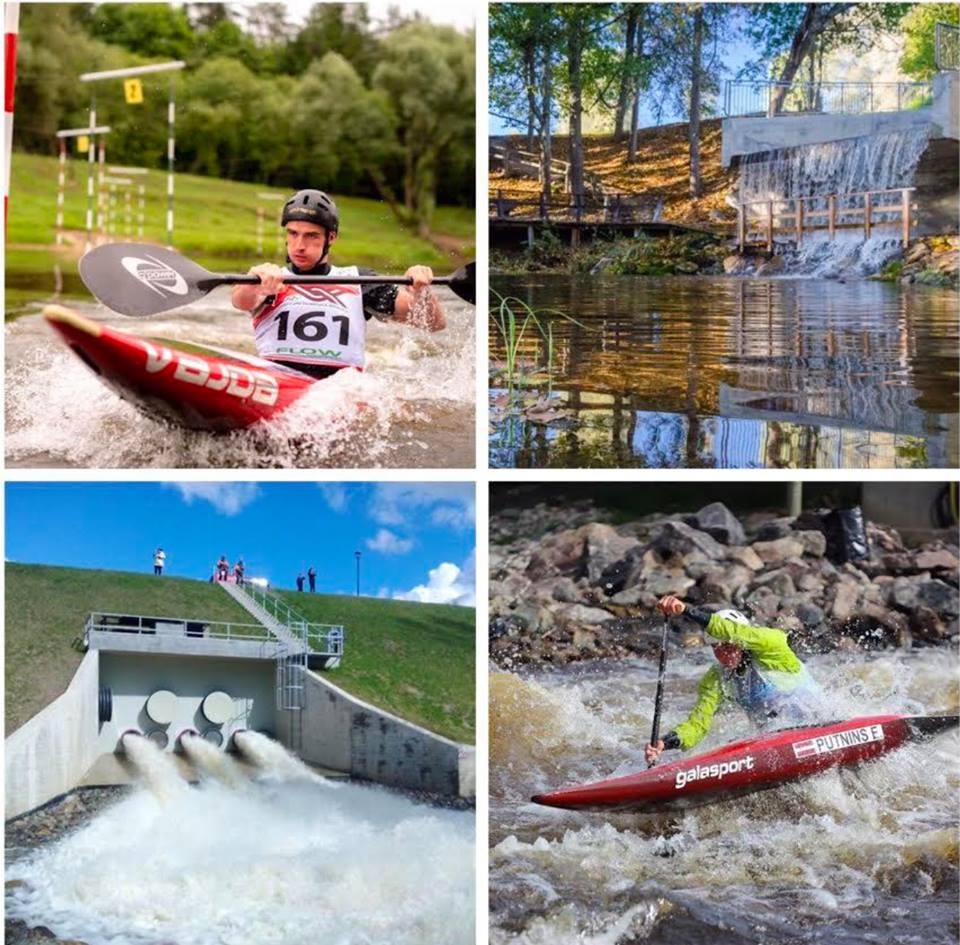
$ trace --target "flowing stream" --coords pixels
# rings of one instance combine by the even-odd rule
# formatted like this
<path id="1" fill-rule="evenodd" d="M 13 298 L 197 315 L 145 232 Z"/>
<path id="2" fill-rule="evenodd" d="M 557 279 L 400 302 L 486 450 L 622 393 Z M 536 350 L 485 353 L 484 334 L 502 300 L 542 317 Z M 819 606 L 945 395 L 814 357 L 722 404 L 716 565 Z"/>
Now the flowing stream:
<path id="1" fill-rule="evenodd" d="M 576 813 L 532 805 L 528 797 L 543 790 L 644 769 L 643 748 L 649 738 L 657 667 L 650 660 L 576 664 L 563 670 L 522 676 L 494 672 L 490 678 L 490 945 L 747 945 L 956 943 L 958 894 L 957 790 L 960 785 L 960 741 L 955 731 L 923 744 L 914 744 L 855 769 L 833 770 L 793 785 L 676 814 Z M 912 652 L 821 656 L 807 662 L 828 694 L 839 719 L 878 713 L 955 714 L 960 706 L 955 649 L 929 649 Z M 708 665 L 709 655 L 684 653 L 668 662 L 663 731 L 682 719 L 696 699 L 696 683 Z M 736 711 L 719 715 L 709 736 L 694 751 L 720 746 L 751 731 L 744 715 Z"/>
<path id="2" fill-rule="evenodd" d="M 367 370 L 362 374 L 349 371 L 320 383 L 274 422 L 226 435 L 183 430 L 146 417 L 111 391 L 58 340 L 39 314 L 39 304 L 6 326 L 6 458 L 10 467 L 308 468 L 323 467 L 470 467 L 474 466 L 475 368 L 474 309 L 440 286 L 437 291 L 448 317 L 448 329 L 434 334 L 383 322 L 371 322 L 367 336 Z M 82 313 L 126 332 L 254 353 L 249 317 L 231 309 L 226 290 L 220 289 L 187 311 L 165 313 L 150 319 L 123 318 L 97 305 L 69 300 L 65 303 Z"/>

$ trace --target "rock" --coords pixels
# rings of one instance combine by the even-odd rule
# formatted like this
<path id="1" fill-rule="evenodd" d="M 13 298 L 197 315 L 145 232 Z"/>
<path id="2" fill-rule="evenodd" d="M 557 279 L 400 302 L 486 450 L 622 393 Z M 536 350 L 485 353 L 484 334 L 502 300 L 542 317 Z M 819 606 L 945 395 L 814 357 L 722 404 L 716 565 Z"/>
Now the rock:
<path id="1" fill-rule="evenodd" d="M 717 568 L 705 575 L 700 584 L 701 597 L 704 602 L 719 603 L 725 603 L 733 600 L 737 592 L 749 585 L 755 574 L 750 569 L 739 565 L 735 565 L 728 568 Z"/>
<path id="2" fill-rule="evenodd" d="M 641 579 L 644 590 L 658 598 L 670 594 L 682 598 L 687 590 L 695 585 L 695 580 L 688 578 L 682 570 L 658 570 L 645 574 Z"/>
<path id="3" fill-rule="evenodd" d="M 819 607 L 809 602 L 803 602 L 796 605 L 795 613 L 805 628 L 814 629 L 822 625 L 826 621 L 826 616 L 823 610 Z"/>
<path id="4" fill-rule="evenodd" d="M 582 602 L 582 595 L 581 590 L 571 578 L 567 577 L 563 577 L 554 582 L 551 592 L 552 599 L 561 602 L 577 603 Z"/>
<path id="5" fill-rule="evenodd" d="M 728 274 L 733 274 L 739 272 L 746 262 L 744 258 L 736 253 L 725 257 L 722 262 L 724 272 Z"/>
<path id="6" fill-rule="evenodd" d="M 711 536 L 682 522 L 674 521 L 666 521 L 651 543 L 651 547 L 664 558 L 680 557 L 697 552 L 710 559 L 722 559 L 725 555 L 725 549 Z"/>
<path id="7" fill-rule="evenodd" d="M 802 557 L 804 546 L 793 538 L 781 538 L 773 541 L 759 541 L 753 543 L 752 548 L 762 561 L 768 564 L 780 564 L 790 558 Z"/>
<path id="8" fill-rule="evenodd" d="M 920 584 L 917 593 L 917 600 L 920 605 L 930 608 L 938 613 L 952 617 L 960 616 L 960 595 L 956 589 L 940 580 L 932 580 Z"/>
<path id="9" fill-rule="evenodd" d="M 803 592 L 812 597 L 818 597 L 823 593 L 824 587 L 824 583 L 812 570 L 804 573 L 795 579 L 795 584 L 798 591 Z"/>
<path id="10" fill-rule="evenodd" d="M 909 265 L 918 262 L 928 256 L 930 251 L 928 246 L 922 241 L 919 241 L 910 246 L 903 259 L 904 265 Z"/>
<path id="11" fill-rule="evenodd" d="M 577 575 L 583 571 L 583 561 L 586 544 L 586 536 L 579 530 L 567 531 L 547 537 L 541 544 L 538 550 L 534 551 L 524 573 L 532 580 L 539 580 L 554 573 Z"/>
<path id="12" fill-rule="evenodd" d="M 628 587 L 609 598 L 609 603 L 615 605 L 632 607 L 637 606 L 645 608 L 652 608 L 656 603 L 656 598 L 638 584 L 632 587 Z"/>
<path id="13" fill-rule="evenodd" d="M 746 596 L 743 600 L 743 605 L 752 612 L 754 619 L 758 622 L 768 625 L 776 615 L 779 607 L 779 599 L 768 587 L 759 587 Z"/>
<path id="14" fill-rule="evenodd" d="M 928 607 L 920 606 L 910 615 L 910 626 L 918 636 L 929 642 L 936 643 L 944 642 L 948 638 L 949 631 L 947 623 L 941 619 L 940 615 L 934 610 Z"/>
<path id="15" fill-rule="evenodd" d="M 635 538 L 621 536 L 612 526 L 605 524 L 590 524 L 578 530 L 583 536 L 585 544 L 583 552 L 586 559 L 586 576 L 591 583 L 597 582 L 605 569 L 615 562 L 621 560 L 632 550 L 639 546 Z"/>
<path id="16" fill-rule="evenodd" d="M 788 518 L 778 518 L 763 522 L 754 534 L 754 541 L 762 541 L 769 542 L 792 535 L 793 531 L 793 520 Z"/>
<path id="17" fill-rule="evenodd" d="M 779 273 L 785 269 L 786 265 L 785 259 L 781 256 L 774 256 L 761 263 L 758 267 L 756 272 L 757 276 L 762 276 Z"/>
<path id="18" fill-rule="evenodd" d="M 921 550 L 914 557 L 914 564 L 920 571 L 943 569 L 955 574 L 960 566 L 960 560 L 944 547 L 939 549 Z"/>
<path id="19" fill-rule="evenodd" d="M 826 537 L 822 532 L 813 530 L 806 531 L 794 531 L 791 536 L 803 545 L 805 554 L 815 557 L 824 557 L 826 550 Z"/>
<path id="20" fill-rule="evenodd" d="M 831 617 L 840 622 L 844 622 L 852 616 L 860 596 L 860 588 L 852 582 L 842 582 L 837 585 L 831 609 Z"/>
<path id="21" fill-rule="evenodd" d="M 574 630 L 573 637 L 573 645 L 576 649 L 583 650 L 592 650 L 596 648 L 597 635 L 594 632 L 578 628 Z"/>
<path id="22" fill-rule="evenodd" d="M 918 583 L 903 577 L 896 577 L 890 586 L 887 593 L 887 603 L 905 611 L 911 611 L 918 606 Z"/>
<path id="23" fill-rule="evenodd" d="M 756 577 L 753 582 L 753 588 L 765 587 L 781 598 L 792 596 L 797 592 L 792 578 L 786 569 L 782 568 L 768 572 Z"/>
<path id="24" fill-rule="evenodd" d="M 763 569 L 764 565 L 763 561 L 752 548 L 748 546 L 741 547 L 729 548 L 726 554 L 727 559 L 738 563 L 748 568 L 753 571 L 758 571 Z"/>
<path id="25" fill-rule="evenodd" d="M 699 510 L 692 518 L 691 524 L 701 531 L 705 532 L 718 541 L 726 545 L 739 546 L 746 543 L 746 536 L 743 528 L 738 519 L 721 502 L 714 502 Z"/>
<path id="26" fill-rule="evenodd" d="M 574 626 L 596 626 L 612 618 L 610 613 L 599 608 L 594 608 L 581 604 L 575 604 L 559 608 L 554 615 L 557 626 L 564 628 L 570 628 Z"/>

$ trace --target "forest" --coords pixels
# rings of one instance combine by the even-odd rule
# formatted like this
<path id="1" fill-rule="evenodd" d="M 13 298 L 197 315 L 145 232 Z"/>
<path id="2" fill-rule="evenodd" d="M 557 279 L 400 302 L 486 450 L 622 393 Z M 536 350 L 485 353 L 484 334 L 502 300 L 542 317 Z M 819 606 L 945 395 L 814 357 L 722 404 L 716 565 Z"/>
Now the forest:
<path id="1" fill-rule="evenodd" d="M 288 189 L 309 186 L 386 201 L 400 221 L 426 234 L 436 204 L 472 206 L 475 187 L 475 36 L 392 10 L 388 22 L 372 22 L 363 4 L 316 3 L 303 23 L 294 23 L 285 3 L 233 4 L 36 4 L 22 4 L 17 67 L 14 148 L 31 153 L 56 154 L 58 129 L 87 127 L 93 95 L 99 124 L 109 125 L 109 161 L 151 168 L 166 167 L 168 101 L 172 90 L 176 104 L 176 170 Z M 187 65 L 181 71 L 142 76 L 142 103 L 126 104 L 122 81 L 80 82 L 80 74 L 179 59 Z"/>

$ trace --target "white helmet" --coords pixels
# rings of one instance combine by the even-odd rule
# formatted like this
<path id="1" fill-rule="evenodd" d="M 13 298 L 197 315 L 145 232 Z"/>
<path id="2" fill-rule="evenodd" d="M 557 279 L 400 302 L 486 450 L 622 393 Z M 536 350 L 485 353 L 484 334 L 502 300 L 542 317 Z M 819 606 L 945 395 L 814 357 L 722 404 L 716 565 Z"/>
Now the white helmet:
<path id="1" fill-rule="evenodd" d="M 752 625 L 750 620 L 745 615 L 739 611 L 734 609 L 725 609 L 717 612 L 717 616 L 741 625 L 750 626 Z"/>

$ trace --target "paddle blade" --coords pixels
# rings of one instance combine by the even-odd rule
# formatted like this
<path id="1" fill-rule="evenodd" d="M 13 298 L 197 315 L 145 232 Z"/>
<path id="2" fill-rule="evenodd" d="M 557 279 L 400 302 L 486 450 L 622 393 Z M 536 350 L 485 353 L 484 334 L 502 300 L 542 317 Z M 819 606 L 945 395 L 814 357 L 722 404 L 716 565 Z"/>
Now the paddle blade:
<path id="1" fill-rule="evenodd" d="M 452 291 L 469 304 L 475 305 L 476 288 L 475 281 L 475 262 L 470 262 L 453 273 L 446 281 Z"/>
<path id="2" fill-rule="evenodd" d="M 80 259 L 79 272 L 84 284 L 101 303 L 121 314 L 140 317 L 159 313 L 191 303 L 206 295 L 216 283 L 216 276 L 175 252 L 161 247 L 136 243 L 110 243 L 93 249 Z"/>

